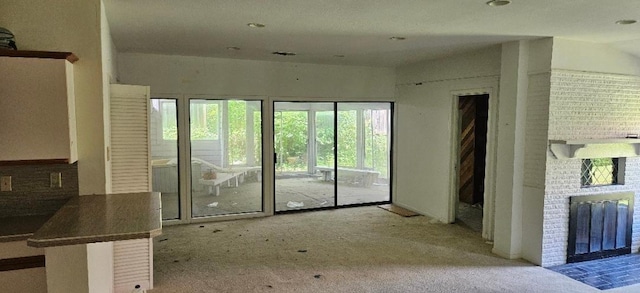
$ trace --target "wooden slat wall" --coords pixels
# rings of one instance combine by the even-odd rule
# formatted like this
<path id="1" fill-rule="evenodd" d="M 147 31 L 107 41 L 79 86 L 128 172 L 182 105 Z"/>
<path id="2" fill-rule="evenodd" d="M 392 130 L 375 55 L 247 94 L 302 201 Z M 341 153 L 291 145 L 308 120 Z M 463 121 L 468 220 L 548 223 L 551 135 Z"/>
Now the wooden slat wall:
<path id="1" fill-rule="evenodd" d="M 459 104 L 459 113 L 461 121 L 460 147 L 459 188 L 459 201 L 474 205 L 474 193 L 475 139 L 475 128 L 476 104 L 473 97 L 461 97 Z"/>

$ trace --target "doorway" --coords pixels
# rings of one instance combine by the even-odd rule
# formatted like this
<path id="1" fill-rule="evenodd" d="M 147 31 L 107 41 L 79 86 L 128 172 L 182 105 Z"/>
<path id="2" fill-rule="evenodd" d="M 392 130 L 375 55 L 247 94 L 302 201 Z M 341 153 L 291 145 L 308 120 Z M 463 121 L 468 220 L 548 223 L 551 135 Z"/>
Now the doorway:
<path id="1" fill-rule="evenodd" d="M 459 160 L 456 217 L 456 221 L 468 227 L 477 232 L 482 232 L 483 212 L 485 183 L 485 177 L 487 146 L 487 123 L 489 115 L 489 94 L 483 94 L 481 95 L 475 95 L 459 96 L 458 107 L 459 126 L 458 141 L 458 156 Z"/>

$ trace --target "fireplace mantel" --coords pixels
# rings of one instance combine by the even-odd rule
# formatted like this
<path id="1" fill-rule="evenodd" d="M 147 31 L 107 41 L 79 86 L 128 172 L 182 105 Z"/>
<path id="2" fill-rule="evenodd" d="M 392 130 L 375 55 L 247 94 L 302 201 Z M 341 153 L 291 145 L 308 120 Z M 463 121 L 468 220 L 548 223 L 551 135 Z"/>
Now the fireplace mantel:
<path id="1" fill-rule="evenodd" d="M 608 139 L 586 139 L 564 140 L 549 140 L 549 148 L 556 159 L 579 158 L 596 158 L 619 157 L 631 157 L 640 156 L 640 139 L 630 138 L 612 138 Z"/>

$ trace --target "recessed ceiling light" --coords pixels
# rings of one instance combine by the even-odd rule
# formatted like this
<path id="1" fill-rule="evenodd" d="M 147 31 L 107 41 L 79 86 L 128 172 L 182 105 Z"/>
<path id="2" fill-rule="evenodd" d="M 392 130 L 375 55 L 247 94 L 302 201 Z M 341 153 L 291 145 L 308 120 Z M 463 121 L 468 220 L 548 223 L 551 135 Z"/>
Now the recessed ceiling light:
<path id="1" fill-rule="evenodd" d="M 406 38 L 404 37 L 397 37 L 396 36 L 388 38 L 391 40 L 397 41 L 402 40 L 406 40 Z"/>
<path id="2" fill-rule="evenodd" d="M 338 55 L 333 55 L 333 57 L 340 58 L 346 57 L 344 56 L 346 55 L 336 54 Z"/>
<path id="3" fill-rule="evenodd" d="M 231 46 L 226 48 L 227 50 L 236 51 L 240 50 L 240 49 L 239 47 Z"/>
<path id="4" fill-rule="evenodd" d="M 492 0 L 485 3 L 488 5 L 494 7 L 504 6 L 512 3 L 511 2 L 510 0 Z"/>
<path id="5" fill-rule="evenodd" d="M 293 52 L 280 51 L 276 51 L 271 53 L 274 55 L 287 56 L 293 56 L 297 55 L 297 54 Z"/>
<path id="6" fill-rule="evenodd" d="M 258 23 L 248 23 L 247 26 L 254 28 L 264 28 L 265 26 L 264 24 Z"/>
<path id="7" fill-rule="evenodd" d="M 616 24 L 623 25 L 635 24 L 638 21 L 631 19 L 626 19 L 622 20 L 619 20 L 615 22 Z"/>

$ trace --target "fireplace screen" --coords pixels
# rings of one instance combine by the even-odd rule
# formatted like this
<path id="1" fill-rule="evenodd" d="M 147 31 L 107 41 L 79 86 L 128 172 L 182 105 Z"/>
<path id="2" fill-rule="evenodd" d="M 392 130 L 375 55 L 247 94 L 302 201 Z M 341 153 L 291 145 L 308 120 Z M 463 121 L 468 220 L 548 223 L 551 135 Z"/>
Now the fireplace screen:
<path id="1" fill-rule="evenodd" d="M 569 263 L 602 258 L 631 253 L 631 242 L 633 203 L 634 193 L 626 193 L 586 196 L 575 196 L 570 198 L 569 241 L 567 262 Z"/>

